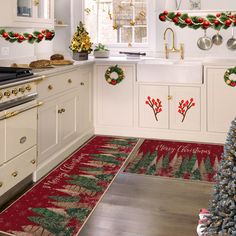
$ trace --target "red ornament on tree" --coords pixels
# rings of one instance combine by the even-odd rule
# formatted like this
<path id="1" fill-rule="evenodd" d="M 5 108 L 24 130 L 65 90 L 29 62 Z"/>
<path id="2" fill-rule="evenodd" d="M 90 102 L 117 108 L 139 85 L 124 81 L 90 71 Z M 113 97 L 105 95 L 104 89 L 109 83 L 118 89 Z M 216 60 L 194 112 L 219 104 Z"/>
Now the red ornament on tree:
<path id="1" fill-rule="evenodd" d="M 164 15 L 168 15 L 168 11 L 165 10 L 163 13 Z"/>
<path id="2" fill-rule="evenodd" d="M 32 39 L 33 37 L 30 33 L 28 36 L 28 39 Z"/>
<path id="3" fill-rule="evenodd" d="M 200 23 L 204 22 L 203 21 L 203 18 L 199 18 L 198 21 Z"/>
<path id="4" fill-rule="evenodd" d="M 232 22 L 231 20 L 226 20 L 225 23 L 226 26 L 230 26 Z"/>
<path id="5" fill-rule="evenodd" d="M 233 15 L 229 15 L 229 18 L 232 19 L 235 17 Z"/>
<path id="6" fill-rule="evenodd" d="M 52 33 L 51 32 L 47 32 L 46 35 L 46 39 L 51 39 L 52 37 Z"/>
<path id="7" fill-rule="evenodd" d="M 217 17 L 219 18 L 221 15 L 221 13 L 217 13 L 216 16 Z"/>
<path id="8" fill-rule="evenodd" d="M 25 37 L 23 35 L 19 35 L 18 38 L 19 43 L 20 42 L 24 41 Z"/>
<path id="9" fill-rule="evenodd" d="M 42 40 L 44 37 L 42 34 L 38 34 L 38 40 Z"/>
<path id="10" fill-rule="evenodd" d="M 9 33 L 5 32 L 1 35 L 5 38 L 8 38 L 8 34 Z"/>
<path id="11" fill-rule="evenodd" d="M 178 11 L 176 14 L 177 17 L 180 17 L 181 15 L 180 11 L 179 13 Z"/>
<path id="12" fill-rule="evenodd" d="M 206 28 L 208 28 L 210 26 L 210 22 L 206 20 L 203 22 L 203 27 Z"/>
<path id="13" fill-rule="evenodd" d="M 14 33 L 14 37 L 18 37 L 20 35 L 18 33 Z"/>
<path id="14" fill-rule="evenodd" d="M 174 23 L 178 23 L 179 22 L 179 18 L 178 17 L 174 17 L 173 20 Z"/>
<path id="15" fill-rule="evenodd" d="M 214 20 L 214 22 L 215 26 L 219 25 L 220 21 L 219 23 L 219 20 Z"/>
<path id="16" fill-rule="evenodd" d="M 41 30 L 41 33 L 44 34 L 45 32 L 45 30 Z"/>
<path id="17" fill-rule="evenodd" d="M 192 20 L 190 18 L 186 18 L 185 21 L 188 25 L 192 23 Z"/>
<path id="18" fill-rule="evenodd" d="M 158 18 L 162 21 L 165 21 L 166 19 L 165 15 L 162 15 Z"/>

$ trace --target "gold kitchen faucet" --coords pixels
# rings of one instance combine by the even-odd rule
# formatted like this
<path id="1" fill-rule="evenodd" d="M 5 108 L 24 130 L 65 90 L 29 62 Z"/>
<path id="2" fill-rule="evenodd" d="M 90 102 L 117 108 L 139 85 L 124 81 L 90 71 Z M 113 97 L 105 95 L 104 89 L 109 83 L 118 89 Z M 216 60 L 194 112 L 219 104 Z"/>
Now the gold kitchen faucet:
<path id="1" fill-rule="evenodd" d="M 180 49 L 177 49 L 175 46 L 175 36 L 174 32 L 171 28 L 167 28 L 164 33 L 164 46 L 165 58 L 168 59 L 169 57 L 169 53 L 172 52 L 179 52 L 180 54 L 180 58 L 183 59 L 184 59 L 184 45 L 182 44 L 180 44 Z M 168 43 L 166 41 L 166 34 L 168 30 L 171 31 L 172 35 L 172 47 L 170 48 L 168 48 Z"/>

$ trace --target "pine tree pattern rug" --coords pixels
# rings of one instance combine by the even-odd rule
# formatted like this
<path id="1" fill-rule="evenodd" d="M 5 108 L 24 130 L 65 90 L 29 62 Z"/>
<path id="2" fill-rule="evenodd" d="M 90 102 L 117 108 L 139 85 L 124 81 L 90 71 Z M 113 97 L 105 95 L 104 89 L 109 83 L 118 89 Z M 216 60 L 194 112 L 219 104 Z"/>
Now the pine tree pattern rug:
<path id="1" fill-rule="evenodd" d="M 49 236 L 53 235 L 60 236 L 70 236 L 77 235 L 99 201 L 104 194 L 138 142 L 138 139 L 132 138 L 109 137 L 101 136 L 96 136 L 80 149 L 69 157 L 66 161 L 61 164 L 4 211 L 0 213 L 0 230 L 14 235 L 23 236 L 35 235 L 39 236 Z"/>
<path id="2" fill-rule="evenodd" d="M 223 145 L 204 144 L 158 140 L 144 140 L 144 141 L 128 164 L 124 171 L 125 172 L 150 175 L 155 176 L 159 176 L 179 178 L 186 179 L 207 181 L 214 182 L 214 176 L 217 170 L 217 168 L 223 152 Z"/>

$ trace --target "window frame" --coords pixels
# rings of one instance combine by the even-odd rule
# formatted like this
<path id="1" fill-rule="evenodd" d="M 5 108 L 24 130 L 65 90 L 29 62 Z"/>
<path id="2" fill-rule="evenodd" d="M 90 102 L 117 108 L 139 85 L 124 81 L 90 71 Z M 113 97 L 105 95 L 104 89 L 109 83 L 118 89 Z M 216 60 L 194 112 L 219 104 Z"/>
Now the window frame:
<path id="1" fill-rule="evenodd" d="M 149 51 L 153 51 L 155 49 L 156 43 L 156 29 L 157 25 L 156 10 L 156 5 L 155 0 L 147 0 L 147 42 L 145 43 L 132 43 L 132 44 L 131 48 L 128 44 L 129 43 L 120 43 L 106 44 L 109 48 L 114 50 L 119 49 L 119 50 L 123 48 L 123 49 L 127 49 L 128 48 L 132 50 L 132 48 L 136 49 L 138 48 L 141 50 Z M 81 16 L 83 23 L 85 19 L 85 1 L 87 0 L 82 0 L 82 18 Z"/>

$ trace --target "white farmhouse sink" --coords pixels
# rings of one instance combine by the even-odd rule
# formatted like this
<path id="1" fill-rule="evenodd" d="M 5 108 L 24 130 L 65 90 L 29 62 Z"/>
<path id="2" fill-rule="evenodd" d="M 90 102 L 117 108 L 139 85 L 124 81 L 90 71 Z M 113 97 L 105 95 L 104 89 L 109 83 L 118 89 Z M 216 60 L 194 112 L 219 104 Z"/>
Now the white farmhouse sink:
<path id="1" fill-rule="evenodd" d="M 192 59 L 190 60 L 168 59 L 158 58 L 153 58 L 151 59 L 142 59 L 137 65 L 137 81 L 142 82 L 150 82 L 173 83 L 181 83 L 200 84 L 203 82 L 202 73 L 203 66 L 201 61 Z"/>

